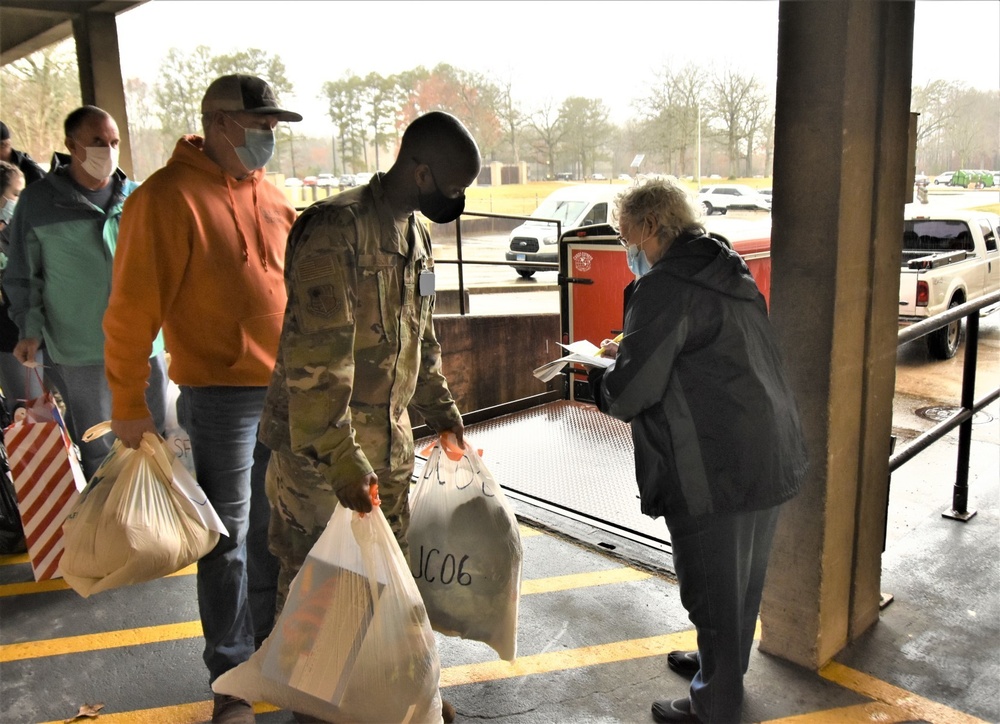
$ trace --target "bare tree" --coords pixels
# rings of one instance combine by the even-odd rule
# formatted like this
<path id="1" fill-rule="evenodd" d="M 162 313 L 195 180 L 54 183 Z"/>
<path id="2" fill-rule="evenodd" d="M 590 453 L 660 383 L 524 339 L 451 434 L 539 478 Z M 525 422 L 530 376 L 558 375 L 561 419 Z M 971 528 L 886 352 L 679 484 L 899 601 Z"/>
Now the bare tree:
<path id="1" fill-rule="evenodd" d="M 525 116 L 514 97 L 512 86 L 512 82 L 509 77 L 507 79 L 498 83 L 498 102 L 497 115 L 502 123 L 506 142 L 510 145 L 513 161 L 516 165 L 520 163 L 520 134 L 526 122 Z"/>
<path id="2" fill-rule="evenodd" d="M 764 142 L 764 151 L 765 155 L 763 171 L 764 176 L 772 176 L 772 161 L 774 146 L 775 112 L 773 107 L 761 129 Z"/>
<path id="3" fill-rule="evenodd" d="M 747 99 L 743 116 L 743 135 L 745 143 L 745 164 L 744 177 L 753 177 L 753 159 L 756 148 L 754 141 L 758 133 L 766 123 L 769 116 L 773 116 L 772 105 L 755 81 L 756 87 L 752 88 L 751 92 Z"/>
<path id="4" fill-rule="evenodd" d="M 130 78 L 125 81 L 124 86 L 134 177 L 139 180 L 144 179 L 161 166 L 165 151 L 151 88 L 143 81 L 137 78 Z"/>
<path id="5" fill-rule="evenodd" d="M 26 151 L 44 165 L 55 151 L 64 149 L 63 123 L 67 115 L 81 104 L 78 72 L 72 42 L 68 41 L 41 50 L 0 68 L 0 83 L 2 87 L 3 119 L 11 129 L 16 148 Z"/>
<path id="6" fill-rule="evenodd" d="M 689 152 L 697 144 L 699 107 L 702 103 L 705 85 L 705 71 L 696 65 L 688 64 L 674 73 L 665 67 L 656 74 L 656 80 L 649 95 L 635 105 L 647 122 L 645 126 L 647 149 L 662 155 L 665 166 L 679 175 L 684 175 L 689 169 Z"/>
<path id="7" fill-rule="evenodd" d="M 170 49 L 160 68 L 159 77 L 155 86 L 154 94 L 159 110 L 160 126 L 166 142 L 171 144 L 182 135 L 202 132 L 200 101 L 207 87 L 216 76 L 210 49 L 203 45 L 197 47 L 190 56 L 175 48 Z"/>
<path id="8" fill-rule="evenodd" d="M 962 83 L 934 80 L 920 87 L 913 87 L 911 95 L 911 110 L 919 114 L 917 130 L 917 164 L 921 169 L 954 170 L 972 164 L 971 159 L 977 155 L 977 146 L 990 147 L 996 159 L 996 112 L 998 92 L 988 93 L 984 99 L 981 93 Z M 994 134 L 989 136 L 991 124 Z M 979 133 L 983 134 L 982 138 L 976 138 Z"/>
<path id="9" fill-rule="evenodd" d="M 747 130 L 750 124 L 750 118 L 763 93 L 760 83 L 752 76 L 747 76 L 728 68 L 713 76 L 710 82 L 706 105 L 714 122 L 717 122 L 725 139 L 728 157 L 729 175 L 734 178 L 737 174 L 737 164 L 742 155 L 741 146 L 747 139 Z"/>
<path id="10" fill-rule="evenodd" d="M 535 133 L 535 145 L 548 171 L 546 176 L 555 177 L 555 158 L 566 133 L 566 129 L 561 115 L 552 99 L 548 99 L 530 115 L 528 124 Z"/>

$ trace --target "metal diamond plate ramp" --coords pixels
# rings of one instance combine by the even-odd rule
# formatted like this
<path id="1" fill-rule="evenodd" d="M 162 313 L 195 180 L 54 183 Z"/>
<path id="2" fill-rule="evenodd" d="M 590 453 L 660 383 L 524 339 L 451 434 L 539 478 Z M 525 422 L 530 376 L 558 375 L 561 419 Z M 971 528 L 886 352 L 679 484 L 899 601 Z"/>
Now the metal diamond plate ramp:
<path id="1" fill-rule="evenodd" d="M 466 441 L 483 452 L 483 459 L 504 490 L 527 501 L 632 539 L 662 548 L 669 540 L 665 522 L 641 514 L 634 469 L 633 448 L 629 425 L 603 414 L 592 405 L 571 401 L 558 401 L 466 426 Z M 415 445 L 418 451 L 434 439 L 425 437 Z"/>

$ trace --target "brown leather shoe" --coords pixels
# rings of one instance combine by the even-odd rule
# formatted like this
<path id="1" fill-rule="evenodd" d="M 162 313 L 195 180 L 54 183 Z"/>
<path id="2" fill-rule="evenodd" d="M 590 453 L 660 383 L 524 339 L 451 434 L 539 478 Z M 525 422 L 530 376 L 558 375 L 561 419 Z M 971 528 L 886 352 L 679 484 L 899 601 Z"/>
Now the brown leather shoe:
<path id="1" fill-rule="evenodd" d="M 240 698 L 222 694 L 215 694 L 211 724 L 255 724 L 255 716 L 251 703 Z"/>
<path id="2" fill-rule="evenodd" d="M 444 724 L 451 724 L 456 719 L 456 711 L 453 705 L 448 701 L 442 698 L 442 717 Z"/>

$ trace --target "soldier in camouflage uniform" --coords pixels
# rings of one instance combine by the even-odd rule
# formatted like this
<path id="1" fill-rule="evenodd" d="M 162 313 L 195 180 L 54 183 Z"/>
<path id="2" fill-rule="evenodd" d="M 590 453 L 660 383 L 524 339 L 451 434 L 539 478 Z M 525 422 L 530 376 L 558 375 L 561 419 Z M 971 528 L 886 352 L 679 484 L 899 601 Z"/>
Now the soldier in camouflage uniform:
<path id="1" fill-rule="evenodd" d="M 283 605 L 291 581 L 326 525 L 338 500 L 347 507 L 364 512 L 370 511 L 369 485 L 377 482 L 383 510 L 405 555 L 405 535 L 409 517 L 408 494 L 414 459 L 413 439 L 407 408 L 411 403 L 436 431 L 451 430 L 462 440 L 462 419 L 442 373 L 440 348 L 433 329 L 434 285 L 430 235 L 412 213 L 417 209 L 438 224 L 456 219 L 464 207 L 464 191 L 477 178 L 481 163 L 477 145 L 463 125 L 449 113 L 431 112 L 415 120 L 405 131 L 394 167 L 363 185 L 312 205 L 300 217 L 289 235 L 285 271 L 288 300 L 277 359 L 261 422 L 261 439 L 273 451 L 267 475 L 267 489 L 272 508 L 270 546 L 280 561 L 278 609 Z"/>

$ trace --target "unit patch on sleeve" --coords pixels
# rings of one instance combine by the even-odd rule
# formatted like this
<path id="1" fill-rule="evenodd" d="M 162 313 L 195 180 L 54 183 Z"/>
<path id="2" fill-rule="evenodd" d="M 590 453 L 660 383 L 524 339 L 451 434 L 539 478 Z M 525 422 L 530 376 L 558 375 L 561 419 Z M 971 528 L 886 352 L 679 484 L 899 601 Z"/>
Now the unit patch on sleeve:
<path id="1" fill-rule="evenodd" d="M 337 310 L 338 306 L 338 301 L 333 284 L 318 284 L 320 285 L 310 286 L 307 291 L 307 308 L 311 314 L 324 318 L 329 318 L 333 316 Z"/>

